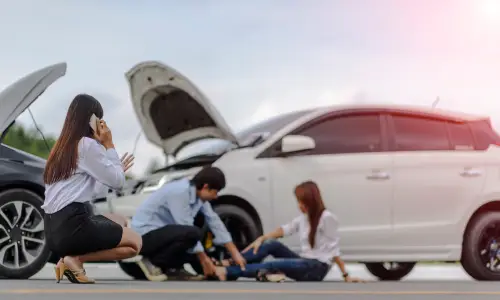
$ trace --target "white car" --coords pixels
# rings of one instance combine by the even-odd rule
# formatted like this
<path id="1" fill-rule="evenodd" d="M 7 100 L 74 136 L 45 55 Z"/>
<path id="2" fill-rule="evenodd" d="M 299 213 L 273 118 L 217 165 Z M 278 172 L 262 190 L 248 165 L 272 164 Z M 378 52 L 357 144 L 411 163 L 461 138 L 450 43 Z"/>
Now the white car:
<path id="1" fill-rule="evenodd" d="M 293 190 L 301 181 L 312 180 L 319 184 L 326 206 L 336 214 L 340 221 L 341 247 L 344 260 L 365 263 L 370 272 L 382 280 L 399 280 L 411 271 L 417 261 L 460 261 L 469 275 L 478 280 L 500 280 L 500 167 L 500 138 L 492 128 L 490 118 L 428 108 L 385 105 L 349 105 L 305 110 L 282 115 L 256 125 L 235 135 L 209 100 L 190 80 L 172 68 L 159 62 L 150 61 L 138 64 L 126 74 L 135 111 L 148 140 L 161 148 L 169 155 L 178 156 L 186 147 L 207 139 L 216 139 L 209 147 L 201 147 L 197 155 L 184 159 L 153 174 L 131 194 L 95 204 L 101 212 L 111 210 L 131 217 L 138 206 L 150 193 L 170 180 L 195 174 L 203 165 L 211 164 L 222 169 L 226 175 L 227 185 L 213 204 L 241 248 L 263 232 L 268 232 L 299 214 Z M 294 249 L 300 244 L 297 238 L 289 238 L 284 242 Z"/>

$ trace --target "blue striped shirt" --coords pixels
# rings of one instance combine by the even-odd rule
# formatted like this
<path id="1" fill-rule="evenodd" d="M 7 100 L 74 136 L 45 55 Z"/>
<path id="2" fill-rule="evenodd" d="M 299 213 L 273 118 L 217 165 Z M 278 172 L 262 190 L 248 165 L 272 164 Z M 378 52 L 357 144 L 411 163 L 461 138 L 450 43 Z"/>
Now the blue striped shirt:
<path id="1" fill-rule="evenodd" d="M 180 179 L 168 183 L 156 191 L 150 196 L 140 205 L 132 219 L 131 225 L 134 230 L 142 235 L 165 226 L 173 224 L 188 225 L 193 225 L 195 216 L 200 212 L 203 214 L 208 225 L 215 237 L 214 244 L 225 244 L 232 241 L 232 237 L 219 217 L 213 210 L 209 202 L 201 200 L 197 197 L 195 188 L 188 179 Z M 202 245 L 199 241 L 191 251 L 197 253 L 205 251 Z"/>

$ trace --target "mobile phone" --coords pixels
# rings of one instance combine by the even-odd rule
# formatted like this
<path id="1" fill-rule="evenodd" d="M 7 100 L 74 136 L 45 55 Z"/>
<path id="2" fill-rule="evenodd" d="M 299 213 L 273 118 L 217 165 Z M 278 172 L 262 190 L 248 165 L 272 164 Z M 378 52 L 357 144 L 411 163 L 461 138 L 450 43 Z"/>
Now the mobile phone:
<path id="1" fill-rule="evenodd" d="M 96 132 L 97 132 L 97 126 L 99 122 L 99 118 L 96 117 L 95 114 L 91 114 L 93 115 L 91 116 L 89 124 L 93 131 Z"/>

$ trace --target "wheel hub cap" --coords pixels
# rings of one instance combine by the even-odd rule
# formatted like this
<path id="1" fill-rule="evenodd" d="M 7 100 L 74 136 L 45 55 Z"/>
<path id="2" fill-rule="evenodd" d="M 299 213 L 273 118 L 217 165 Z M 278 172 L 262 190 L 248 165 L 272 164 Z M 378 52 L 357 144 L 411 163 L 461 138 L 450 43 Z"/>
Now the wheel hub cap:
<path id="1" fill-rule="evenodd" d="M 10 237 L 12 241 L 18 243 L 16 242 L 21 242 L 22 236 L 22 232 L 19 226 L 15 226 L 11 229 L 10 230 Z"/>
<path id="2" fill-rule="evenodd" d="M 21 200 L 8 202 L 0 207 L 0 265 L 6 268 L 13 269 L 17 269 L 25 267 L 31 264 L 35 259 L 39 257 L 43 250 L 45 245 L 44 226 L 43 218 L 40 212 L 31 204 Z"/>
<path id="3" fill-rule="evenodd" d="M 492 271 L 497 271 L 499 270 L 500 258 L 500 246 L 496 239 L 494 239 L 489 242 L 488 248 L 487 246 L 488 251 L 489 263 L 487 263 L 487 267 Z"/>

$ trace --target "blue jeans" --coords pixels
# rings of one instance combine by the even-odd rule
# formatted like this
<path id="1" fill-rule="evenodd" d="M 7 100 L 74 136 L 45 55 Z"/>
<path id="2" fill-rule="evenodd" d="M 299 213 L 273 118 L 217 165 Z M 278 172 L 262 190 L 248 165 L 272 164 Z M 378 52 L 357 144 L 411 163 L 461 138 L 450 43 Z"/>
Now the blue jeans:
<path id="1" fill-rule="evenodd" d="M 268 240 L 262 244 L 257 253 L 254 254 L 252 249 L 241 255 L 247 260 L 246 270 L 242 270 L 239 266 L 230 266 L 226 268 L 227 272 L 227 278 L 233 280 L 241 277 L 256 278 L 259 272 L 265 269 L 274 272 L 279 272 L 284 274 L 288 277 L 297 281 L 322 281 L 330 269 L 328 265 L 315 259 L 303 258 L 278 241 L 274 240 Z M 269 255 L 276 259 L 264 262 L 262 261 Z"/>

